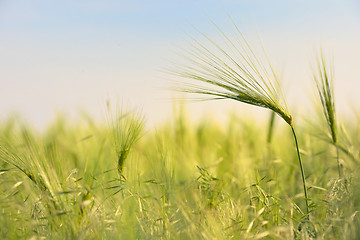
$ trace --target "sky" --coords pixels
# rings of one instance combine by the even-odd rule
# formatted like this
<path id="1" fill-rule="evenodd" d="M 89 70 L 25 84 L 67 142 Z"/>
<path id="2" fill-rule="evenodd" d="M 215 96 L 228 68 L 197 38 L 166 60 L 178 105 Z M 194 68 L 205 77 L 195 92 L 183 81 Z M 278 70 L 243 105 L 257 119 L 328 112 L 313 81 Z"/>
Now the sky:
<path id="1" fill-rule="evenodd" d="M 91 0 L 63 1 L 27 0 L 0 0 L 0 120 L 6 118 L 15 112 L 20 114 L 36 127 L 43 127 L 55 119 L 58 113 L 66 114 L 71 118 L 84 111 L 95 118 L 101 119 L 106 115 L 105 104 L 108 99 L 114 103 L 124 103 L 143 112 L 150 125 L 159 123 L 171 117 L 174 100 L 179 94 L 170 90 L 172 77 L 163 73 L 163 69 L 168 67 L 169 60 L 177 62 L 176 53 L 178 49 L 186 45 L 189 36 L 196 36 L 195 27 L 209 36 L 215 34 L 214 22 L 226 32 L 231 29 L 230 16 L 242 30 L 250 37 L 260 34 L 273 64 L 282 77 L 287 99 L 291 109 L 306 111 L 311 105 L 311 97 L 314 92 L 309 61 L 313 59 L 320 46 L 333 57 L 335 68 L 335 88 L 338 112 L 345 111 L 352 106 L 359 109 L 360 69 L 360 5 L 359 1 L 335 0 L 319 1 L 251 0 L 192 0 L 171 1 L 159 0 L 148 1 L 142 0 L 107 0 L 99 1 Z M 229 101 L 213 102 L 188 103 L 190 114 L 197 115 L 212 113 L 217 116 L 224 116 L 229 111 L 242 111 L 248 107 Z"/>

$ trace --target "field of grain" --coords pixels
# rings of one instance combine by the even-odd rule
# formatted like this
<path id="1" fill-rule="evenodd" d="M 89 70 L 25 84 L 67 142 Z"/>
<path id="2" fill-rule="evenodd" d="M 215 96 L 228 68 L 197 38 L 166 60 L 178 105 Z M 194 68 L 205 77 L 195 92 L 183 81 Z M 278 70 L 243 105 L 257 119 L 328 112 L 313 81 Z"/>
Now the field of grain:
<path id="1" fill-rule="evenodd" d="M 335 108 L 333 66 L 330 60 L 320 51 L 313 67 L 314 92 L 318 92 L 318 100 L 302 115 L 293 115 L 286 103 L 279 78 L 265 52 L 262 59 L 234 25 L 237 38 L 233 39 L 218 29 L 220 43 L 204 35 L 202 40 L 194 40 L 184 54 L 187 62 L 169 71 L 172 76 L 184 79 L 175 86 L 176 90 L 200 96 L 239 102 L 239 106 L 247 104 L 268 112 L 268 117 L 260 118 L 249 115 L 230 114 L 226 123 L 217 122 L 216 116 L 193 122 L 183 107 L 177 108 L 170 120 L 151 128 L 146 128 L 146 118 L 140 111 L 130 110 L 123 106 L 112 107 L 108 102 L 107 121 L 99 122 L 86 115 L 76 122 L 70 121 L 64 116 L 59 116 L 52 124 L 42 131 L 36 130 L 16 116 L 0 120 L 0 239 L 264 239 L 360 239 L 359 207 L 360 201 L 359 163 L 360 159 L 360 114 L 354 109 L 352 116 L 340 117 Z"/>
<path id="2" fill-rule="evenodd" d="M 260 120 L 232 114 L 225 126 L 208 119 L 193 124 L 182 111 L 178 111 L 175 118 L 151 131 L 139 128 L 134 133 L 134 126 L 141 126 L 141 115 L 122 113 L 114 116 L 115 121 L 103 124 L 95 123 L 89 118 L 85 118 L 76 124 L 67 122 L 65 118 L 60 118 L 43 132 L 38 133 L 25 124 L 10 118 L 1 122 L 0 220 L 1 224 L 0 234 L 2 239 L 206 239 L 289 239 L 293 238 L 342 239 L 357 239 L 359 235 L 359 177 L 358 173 L 360 134 L 360 118 L 355 116 L 340 128 L 338 141 L 340 161 L 345 174 L 339 179 L 335 147 L 322 121 L 297 126 L 300 149 L 306 176 L 310 212 L 307 219 L 303 189 L 294 142 L 291 131 L 285 124 L 275 124 L 269 140 L 269 120 Z M 132 145 L 127 148 L 128 154 L 122 168 L 119 172 L 119 142 L 113 137 L 138 134 Z"/>

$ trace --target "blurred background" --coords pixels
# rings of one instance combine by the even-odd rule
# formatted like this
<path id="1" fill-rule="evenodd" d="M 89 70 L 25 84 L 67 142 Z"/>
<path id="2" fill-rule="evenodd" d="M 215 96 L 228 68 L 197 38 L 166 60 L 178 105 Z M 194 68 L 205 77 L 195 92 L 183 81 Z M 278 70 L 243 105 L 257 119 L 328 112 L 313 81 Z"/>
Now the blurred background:
<path id="1" fill-rule="evenodd" d="M 22 0 L 0 0 L 0 120 L 14 113 L 19 113 L 36 127 L 41 128 L 56 118 L 58 113 L 65 114 L 74 120 L 83 110 L 98 120 L 106 116 L 106 100 L 123 103 L 143 112 L 149 126 L 162 122 L 172 116 L 174 98 L 178 98 L 179 94 L 171 91 L 172 77 L 163 73 L 163 69 L 169 66 L 169 61 L 176 62 L 178 48 L 186 45 L 189 35 L 196 37 L 195 27 L 210 36 L 216 32 L 212 20 L 225 31 L 233 31 L 229 15 L 249 38 L 256 38 L 256 34 L 260 34 L 272 61 L 276 69 L 282 77 L 285 95 L 291 112 L 308 112 L 312 105 L 312 97 L 316 95 L 311 75 L 310 63 L 321 46 L 334 59 L 335 73 L 335 93 L 338 112 L 342 114 L 348 114 L 359 107 L 360 71 L 360 1 L 320 0 L 316 1 L 252 0 L 243 1 L 219 0 L 191 0 L 173 1 L 157 0 L 153 1 L 137 0 L 130 1 L 116 0 L 95 1 L 91 0 L 66 1 Z M 248 112 L 253 111 L 257 114 L 264 111 L 229 101 L 211 101 L 205 102 L 188 103 L 188 107 L 191 117 L 196 119 L 210 113 L 221 120 L 230 111 Z"/>

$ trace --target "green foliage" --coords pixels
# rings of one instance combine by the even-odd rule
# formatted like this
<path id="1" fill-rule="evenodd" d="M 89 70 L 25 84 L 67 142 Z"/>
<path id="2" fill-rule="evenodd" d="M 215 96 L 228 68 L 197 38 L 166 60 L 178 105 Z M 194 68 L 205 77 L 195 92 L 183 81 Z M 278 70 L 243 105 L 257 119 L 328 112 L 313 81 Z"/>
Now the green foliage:
<path id="1" fill-rule="evenodd" d="M 356 165 L 348 165 L 347 183 L 337 177 L 336 163 L 323 161 L 334 156 L 329 150 L 332 146 L 313 136 L 312 129 L 301 126 L 300 135 L 304 165 L 308 173 L 307 180 L 309 193 L 312 197 L 310 208 L 312 212 L 309 221 L 304 221 L 302 186 L 297 169 L 297 157 L 288 131 L 280 124 L 273 133 L 273 141 L 269 145 L 266 133 L 268 129 L 267 122 L 255 121 L 250 116 L 246 118 L 232 114 L 227 124 L 221 125 L 209 119 L 194 124 L 180 112 L 175 122 L 157 126 L 156 131 L 149 131 L 131 145 L 131 152 L 123 165 L 126 170 L 126 180 L 120 181 L 117 169 L 117 156 L 113 136 L 113 125 L 95 123 L 86 116 L 75 125 L 60 117 L 41 134 L 13 119 L 1 122 L 0 167 L 0 237 L 6 239 L 157 239 L 307 239 L 313 231 L 319 239 L 357 239 L 359 235 L 359 180 Z M 355 121 L 348 125 L 349 139 L 356 153 L 357 126 L 360 122 Z M 344 154 L 345 161 L 352 157 Z M 179 120 L 182 125 L 180 132 L 178 124 Z"/>

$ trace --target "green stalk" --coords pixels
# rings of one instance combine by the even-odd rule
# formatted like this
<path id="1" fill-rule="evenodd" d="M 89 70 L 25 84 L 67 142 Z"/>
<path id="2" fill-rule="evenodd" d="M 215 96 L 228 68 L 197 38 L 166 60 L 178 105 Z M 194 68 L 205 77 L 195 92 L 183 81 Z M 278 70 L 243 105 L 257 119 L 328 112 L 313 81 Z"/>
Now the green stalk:
<path id="1" fill-rule="evenodd" d="M 273 110 L 271 113 L 269 124 L 268 133 L 267 141 L 270 145 L 272 139 L 274 126 L 275 117 L 275 113 Z"/>
<path id="2" fill-rule="evenodd" d="M 335 144 L 336 150 L 337 160 L 338 168 L 339 178 L 343 178 L 343 170 L 340 162 L 339 155 L 339 150 L 337 144 Z"/>
<path id="3" fill-rule="evenodd" d="M 309 208 L 308 197 L 306 183 L 305 179 L 305 175 L 303 167 L 299 149 L 298 142 L 295 131 L 293 125 L 290 125 L 291 127 L 295 142 L 297 151 L 298 158 L 301 172 L 302 180 L 303 184 L 303 188 L 305 197 L 306 209 L 307 219 L 309 216 Z"/>

